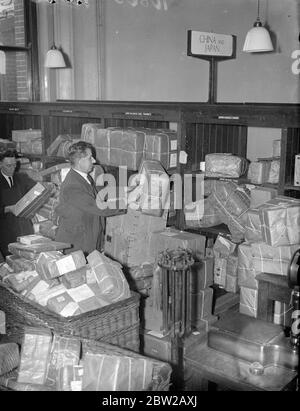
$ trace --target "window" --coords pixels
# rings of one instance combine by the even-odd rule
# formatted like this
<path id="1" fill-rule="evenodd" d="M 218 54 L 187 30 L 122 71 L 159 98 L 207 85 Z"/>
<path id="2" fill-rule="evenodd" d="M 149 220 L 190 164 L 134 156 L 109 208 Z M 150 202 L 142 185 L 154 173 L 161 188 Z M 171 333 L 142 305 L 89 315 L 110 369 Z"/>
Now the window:
<path id="1" fill-rule="evenodd" d="M 37 47 L 36 10 L 36 6 L 33 1 L 23 0 L 0 0 L 0 100 L 15 101 L 24 101 L 39 100 L 39 85 L 38 70 Z"/>

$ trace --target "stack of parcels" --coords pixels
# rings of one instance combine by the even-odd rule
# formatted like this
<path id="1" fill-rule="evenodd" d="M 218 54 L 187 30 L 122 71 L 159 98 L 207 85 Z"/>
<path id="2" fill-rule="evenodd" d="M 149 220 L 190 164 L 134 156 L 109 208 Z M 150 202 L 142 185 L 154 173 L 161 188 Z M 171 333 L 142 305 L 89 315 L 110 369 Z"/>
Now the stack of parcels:
<path id="1" fill-rule="evenodd" d="M 238 250 L 238 281 L 240 288 L 240 312 L 253 317 L 257 317 L 258 289 L 258 282 L 255 278 L 259 273 L 264 272 L 281 275 L 286 275 L 292 255 L 300 246 L 294 246 L 272 247 L 264 243 L 244 243 L 239 245 Z M 289 319 L 287 315 L 291 313 L 292 307 L 279 302 L 275 302 L 274 322 L 285 325 L 289 325 Z"/>
<path id="2" fill-rule="evenodd" d="M 40 155 L 43 153 L 42 144 L 42 131 L 39 129 L 29 129 L 25 130 L 12 130 L 12 141 L 16 142 L 17 151 L 24 154 L 35 154 Z"/>
<path id="3" fill-rule="evenodd" d="M 14 272 L 10 266 L 1 268 L 1 275 L 2 281 L 15 291 L 24 297 L 64 317 L 68 317 L 94 310 L 130 297 L 131 296 L 128 284 L 119 264 L 100 253 L 95 251 L 88 256 L 88 265 L 84 255 L 81 250 L 65 255 L 51 247 L 54 243 L 50 241 L 39 245 L 50 251 L 43 251 L 35 255 L 35 260 L 31 262 L 33 266 L 29 266 L 27 261 L 19 258 L 18 266 L 22 266 L 25 270 Z M 16 257 L 8 257 L 8 263 L 16 266 Z"/>
<path id="4" fill-rule="evenodd" d="M 142 159 L 159 161 L 166 170 L 173 168 L 177 166 L 177 133 L 170 130 L 142 128 L 121 128 L 115 127 L 103 128 L 101 124 L 92 124 L 86 123 L 82 128 L 81 139 L 90 143 L 96 148 L 97 158 L 101 164 L 112 166 L 125 166 L 130 170 L 135 171 L 139 169 Z"/>
<path id="5" fill-rule="evenodd" d="M 247 213 L 247 219 L 245 235 L 246 240 L 258 242 L 262 241 L 269 245 L 274 247 L 285 246 L 296 244 L 300 244 L 300 200 L 295 199 L 283 196 L 279 196 L 255 208 L 249 209 Z"/>
<path id="6" fill-rule="evenodd" d="M 246 213 L 250 205 L 250 192 L 245 185 L 239 185 L 234 182 L 230 181 L 212 180 L 210 183 L 210 192 L 207 198 L 185 205 L 185 215 L 189 226 L 204 227 L 208 227 L 223 223 L 227 225 L 231 233 L 233 239 L 237 241 L 243 240 L 245 235 L 245 225 Z"/>
<path id="7" fill-rule="evenodd" d="M 19 217 L 29 218 L 29 219 L 33 217 L 36 212 L 44 205 L 51 196 L 53 192 L 54 187 L 52 183 L 42 183 L 38 182 L 35 186 L 24 195 L 15 205 L 15 215 Z"/>
<path id="8" fill-rule="evenodd" d="M 80 135 L 68 134 L 62 134 L 64 135 L 59 135 L 50 145 L 47 149 L 46 151 L 48 156 L 55 156 L 59 157 L 68 158 L 68 154 L 70 146 L 75 143 L 79 141 L 80 141 Z"/>
<path id="9" fill-rule="evenodd" d="M 16 148 L 16 143 L 10 140 L 6 139 L 4 139 L 0 138 L 0 153 L 4 152 L 8 150 L 15 150 Z"/>
<path id="10" fill-rule="evenodd" d="M 129 193 L 128 202 L 132 209 L 139 210 L 144 214 L 160 217 L 163 215 L 164 211 L 169 209 L 169 177 L 159 162 L 155 160 L 144 160 L 141 165 L 139 170 L 139 174 L 131 176 L 128 183 L 130 187 L 137 186 Z"/>
<path id="11" fill-rule="evenodd" d="M 215 257 L 214 266 L 214 283 L 220 286 L 220 288 L 224 288 L 227 292 L 236 293 L 239 291 L 238 282 L 238 263 L 237 244 L 234 243 L 220 235 L 219 235 L 216 240 L 213 247 L 213 252 Z"/>
<path id="12" fill-rule="evenodd" d="M 164 230 L 166 226 L 166 216 L 158 217 L 143 214 L 139 211 L 135 211 L 129 207 L 127 213 L 123 215 L 110 217 L 106 218 L 106 231 L 104 249 L 105 253 L 110 257 L 114 259 L 123 265 L 129 267 L 136 267 L 146 263 L 155 263 L 155 257 L 149 252 L 151 235 L 156 231 Z"/>
<path id="13" fill-rule="evenodd" d="M 7 377 L 6 385 L 17 390 L 48 391 L 143 391 L 153 388 L 153 384 L 159 384 L 163 387 L 162 381 L 168 386 L 171 372 L 171 367 L 164 363 L 156 361 L 138 354 L 103 343 L 94 344 L 90 341 L 82 340 L 75 337 L 66 337 L 54 334 L 47 330 L 27 327 L 25 333 L 21 349 L 21 355 L 17 362 L 18 372 L 13 375 Z M 1 377 L 0 383 L 6 382 Z"/>
<path id="14" fill-rule="evenodd" d="M 265 159 L 254 162 L 251 162 L 249 168 L 247 177 L 252 184 L 262 184 L 267 183 L 274 184 L 278 184 L 279 180 L 280 163 L 280 159 L 274 159 Z"/>

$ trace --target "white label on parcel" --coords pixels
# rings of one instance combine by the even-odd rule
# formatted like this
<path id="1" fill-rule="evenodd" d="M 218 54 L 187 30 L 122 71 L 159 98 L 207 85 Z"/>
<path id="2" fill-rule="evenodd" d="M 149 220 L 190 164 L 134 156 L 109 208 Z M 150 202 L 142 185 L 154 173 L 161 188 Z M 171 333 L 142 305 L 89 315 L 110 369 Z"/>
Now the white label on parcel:
<path id="1" fill-rule="evenodd" d="M 72 271 L 76 270 L 76 267 L 72 256 L 70 255 L 55 262 L 58 269 L 61 275 L 65 274 Z"/>

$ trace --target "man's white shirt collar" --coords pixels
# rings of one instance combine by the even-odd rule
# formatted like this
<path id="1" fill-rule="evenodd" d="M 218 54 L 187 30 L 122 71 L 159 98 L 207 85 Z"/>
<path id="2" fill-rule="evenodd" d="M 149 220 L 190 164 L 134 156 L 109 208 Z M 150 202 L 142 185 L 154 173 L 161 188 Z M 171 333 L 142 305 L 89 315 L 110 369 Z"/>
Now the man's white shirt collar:
<path id="1" fill-rule="evenodd" d="M 87 177 L 87 173 L 85 173 L 74 168 L 72 169 L 75 171 L 83 177 L 88 183 L 89 184 L 91 184 Z"/>
<path id="2" fill-rule="evenodd" d="M 11 188 L 11 185 L 10 178 L 2 172 L 2 171 L 1 169 L 1 173 L 8 183 Z M 13 182 L 13 177 L 11 177 L 12 179 Z"/>

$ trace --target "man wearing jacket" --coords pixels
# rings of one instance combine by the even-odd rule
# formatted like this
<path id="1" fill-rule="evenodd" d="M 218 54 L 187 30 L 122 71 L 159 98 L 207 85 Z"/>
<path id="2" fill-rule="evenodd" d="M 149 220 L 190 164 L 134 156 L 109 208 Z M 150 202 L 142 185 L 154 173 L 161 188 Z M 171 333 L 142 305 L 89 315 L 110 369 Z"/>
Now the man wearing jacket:
<path id="1" fill-rule="evenodd" d="M 16 241 L 18 236 L 33 234 L 33 227 L 31 220 L 20 217 L 16 217 L 14 214 L 14 206 L 36 183 L 27 176 L 27 175 L 16 172 L 17 163 L 16 152 L 12 150 L 9 150 L 0 154 L 0 249 L 4 257 L 9 254 L 8 249 L 8 244 Z"/>
<path id="2" fill-rule="evenodd" d="M 78 250 L 82 250 L 85 254 L 90 253 L 96 249 L 101 250 L 103 245 L 103 241 L 105 226 L 105 217 L 117 214 L 118 210 L 102 210 L 97 207 L 96 202 L 97 191 L 93 180 L 89 174 L 93 169 L 93 165 L 95 162 L 93 155 L 93 146 L 83 141 L 71 145 L 69 152 L 69 158 L 72 166 L 61 186 L 59 201 L 56 211 L 59 217 L 58 228 L 56 235 L 56 241 L 66 242 L 72 245 L 71 249 L 65 250 L 69 253 Z"/>

